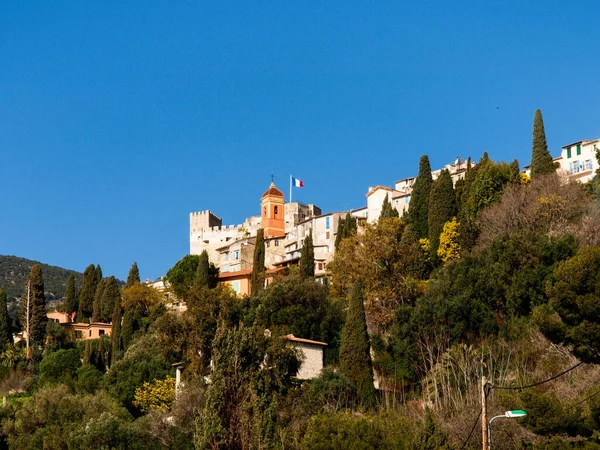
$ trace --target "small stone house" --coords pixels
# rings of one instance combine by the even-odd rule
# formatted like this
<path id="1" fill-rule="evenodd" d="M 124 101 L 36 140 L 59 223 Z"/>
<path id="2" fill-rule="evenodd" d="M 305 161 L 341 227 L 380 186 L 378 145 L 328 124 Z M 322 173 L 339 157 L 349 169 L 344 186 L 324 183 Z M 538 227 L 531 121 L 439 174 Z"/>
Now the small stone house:
<path id="1" fill-rule="evenodd" d="M 299 379 L 313 379 L 319 377 L 324 365 L 324 350 L 327 344 L 323 342 L 294 337 L 294 334 L 290 334 L 285 337 L 293 347 L 299 350 L 302 354 L 303 360 L 296 376 Z"/>

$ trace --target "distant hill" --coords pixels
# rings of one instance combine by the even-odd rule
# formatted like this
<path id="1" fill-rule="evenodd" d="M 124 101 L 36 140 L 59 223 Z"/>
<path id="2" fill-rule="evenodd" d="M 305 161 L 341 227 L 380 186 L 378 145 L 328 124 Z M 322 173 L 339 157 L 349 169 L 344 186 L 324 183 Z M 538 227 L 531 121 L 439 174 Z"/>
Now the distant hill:
<path id="1" fill-rule="evenodd" d="M 67 279 L 71 273 L 75 276 L 77 289 L 81 289 L 83 277 L 82 273 L 55 266 L 51 266 L 40 262 L 14 256 L 8 256 L 0 255 L 0 286 L 4 286 L 6 290 L 8 299 L 21 297 L 25 290 L 26 280 L 34 264 L 41 264 L 46 296 L 48 300 L 59 299 L 65 295 Z"/>

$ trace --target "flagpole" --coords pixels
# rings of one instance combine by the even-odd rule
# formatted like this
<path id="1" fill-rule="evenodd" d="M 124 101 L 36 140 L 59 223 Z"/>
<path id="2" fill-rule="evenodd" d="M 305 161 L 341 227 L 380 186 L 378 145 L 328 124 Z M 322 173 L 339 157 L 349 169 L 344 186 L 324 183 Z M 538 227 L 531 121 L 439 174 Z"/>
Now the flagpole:
<path id="1" fill-rule="evenodd" d="M 289 202 L 292 203 L 292 175 L 290 175 L 290 191 Z"/>

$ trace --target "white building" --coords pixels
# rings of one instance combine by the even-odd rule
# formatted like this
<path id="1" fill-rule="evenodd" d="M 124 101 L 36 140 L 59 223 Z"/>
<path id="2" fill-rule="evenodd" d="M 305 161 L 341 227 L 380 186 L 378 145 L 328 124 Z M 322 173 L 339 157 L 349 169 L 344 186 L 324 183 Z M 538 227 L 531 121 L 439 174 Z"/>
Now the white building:
<path id="1" fill-rule="evenodd" d="M 598 168 L 598 164 L 596 158 L 596 154 L 600 147 L 600 140 L 586 140 L 573 143 L 562 147 L 561 156 L 553 161 L 558 163 L 563 172 L 568 174 L 571 179 L 585 183 L 589 181 L 595 176 L 595 172 Z"/>

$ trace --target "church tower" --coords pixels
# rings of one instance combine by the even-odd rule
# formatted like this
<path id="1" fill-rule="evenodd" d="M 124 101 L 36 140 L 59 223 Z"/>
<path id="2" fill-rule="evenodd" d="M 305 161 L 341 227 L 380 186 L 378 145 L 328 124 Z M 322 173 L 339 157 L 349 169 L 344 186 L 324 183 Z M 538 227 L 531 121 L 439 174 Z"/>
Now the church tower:
<path id="1" fill-rule="evenodd" d="M 261 202 L 261 226 L 264 230 L 265 237 L 283 237 L 285 234 L 284 207 L 284 195 L 280 190 L 276 188 L 272 181 L 268 190 L 262 195 Z"/>

